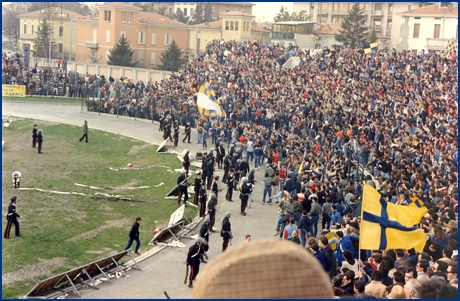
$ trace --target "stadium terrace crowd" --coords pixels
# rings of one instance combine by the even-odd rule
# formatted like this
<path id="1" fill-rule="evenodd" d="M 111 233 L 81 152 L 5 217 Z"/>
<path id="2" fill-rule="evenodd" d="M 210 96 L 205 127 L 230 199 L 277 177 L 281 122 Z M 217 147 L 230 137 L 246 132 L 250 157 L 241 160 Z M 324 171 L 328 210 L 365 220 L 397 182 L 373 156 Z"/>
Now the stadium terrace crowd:
<path id="1" fill-rule="evenodd" d="M 215 40 L 207 45 L 205 51 L 167 79 L 157 82 L 143 83 L 103 76 L 70 74 L 70 97 L 86 98 L 88 110 L 159 120 L 170 114 L 183 127 L 189 122 L 199 131 L 197 143 L 205 145 L 203 140 L 210 136 L 212 144 L 227 143 L 228 150 L 220 169 L 228 161 L 228 170 L 243 174 L 254 168 L 267 168 L 265 177 L 273 178 L 273 182 L 262 180 L 255 184 L 272 183 L 268 198 L 279 198 L 280 218 L 288 208 L 295 220 L 286 227 L 304 229 L 310 239 L 298 242 L 308 247 L 331 277 L 336 296 L 364 298 L 457 298 L 458 265 L 457 261 L 458 141 L 458 64 L 456 51 L 375 51 L 365 55 L 364 49 L 334 48 L 309 51 L 290 44 L 286 46 L 271 43 L 224 41 Z M 359 252 L 356 242 L 359 238 L 360 222 L 355 212 L 362 194 L 363 180 L 376 188 L 387 201 L 404 207 L 418 199 L 429 211 L 419 224 L 428 236 L 423 252 L 399 249 L 382 252 Z M 196 109 L 196 93 L 205 81 L 209 82 L 215 92 L 217 100 L 226 111 L 226 121 L 202 120 Z M 301 57 L 300 64 L 290 69 L 281 67 L 292 56 Z M 334 242 L 339 246 L 335 256 L 327 256 L 325 249 Z M 325 238 L 332 225 L 339 229 L 332 240 Z M 322 224 L 322 232 L 317 230 L 318 221 Z M 315 212 L 317 202 L 321 212 Z M 277 225 L 277 235 L 283 232 Z M 301 207 L 292 205 L 299 200 Z"/>

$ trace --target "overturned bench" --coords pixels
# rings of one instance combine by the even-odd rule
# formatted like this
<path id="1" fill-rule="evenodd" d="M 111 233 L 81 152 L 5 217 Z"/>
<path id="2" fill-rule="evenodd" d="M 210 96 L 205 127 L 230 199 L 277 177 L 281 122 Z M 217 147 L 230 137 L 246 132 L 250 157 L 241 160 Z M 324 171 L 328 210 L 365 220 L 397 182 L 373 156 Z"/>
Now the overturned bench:
<path id="1" fill-rule="evenodd" d="M 13 121 L 10 115 L 2 115 L 2 122 L 4 127 L 9 127 L 9 126 L 12 122 Z"/>

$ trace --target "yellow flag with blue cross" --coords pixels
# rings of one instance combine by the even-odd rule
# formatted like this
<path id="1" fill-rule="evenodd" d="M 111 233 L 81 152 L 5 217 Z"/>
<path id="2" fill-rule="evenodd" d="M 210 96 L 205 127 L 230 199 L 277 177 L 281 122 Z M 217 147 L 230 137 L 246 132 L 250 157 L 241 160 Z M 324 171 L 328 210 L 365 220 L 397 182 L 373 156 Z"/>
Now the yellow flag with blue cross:
<path id="1" fill-rule="evenodd" d="M 374 187 L 364 183 L 363 194 L 361 222 L 360 239 L 360 248 L 366 250 L 408 249 L 413 248 L 419 252 L 423 251 L 426 241 L 426 235 L 423 230 L 418 227 L 421 220 L 427 212 L 427 208 L 419 208 L 415 206 L 406 206 L 396 205 L 383 199 Z"/>

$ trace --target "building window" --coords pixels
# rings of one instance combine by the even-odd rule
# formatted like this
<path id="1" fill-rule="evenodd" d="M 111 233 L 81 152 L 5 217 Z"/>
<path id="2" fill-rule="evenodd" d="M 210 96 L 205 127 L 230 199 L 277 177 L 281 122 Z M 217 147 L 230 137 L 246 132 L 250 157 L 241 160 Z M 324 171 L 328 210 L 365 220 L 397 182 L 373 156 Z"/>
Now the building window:
<path id="1" fill-rule="evenodd" d="M 244 22 L 243 27 L 243 31 L 249 31 L 249 22 Z"/>
<path id="2" fill-rule="evenodd" d="M 120 37 L 125 37 L 126 39 L 126 31 L 121 31 Z"/>
<path id="3" fill-rule="evenodd" d="M 30 33 L 34 34 L 34 25 L 31 25 L 31 30 L 32 32 Z"/>
<path id="4" fill-rule="evenodd" d="M 171 36 L 170 34 L 165 34 L 164 39 L 164 45 L 168 45 L 170 44 Z"/>
<path id="5" fill-rule="evenodd" d="M 24 24 L 23 26 L 24 32 L 22 33 L 27 34 L 27 24 Z"/>
<path id="6" fill-rule="evenodd" d="M 414 19 L 419 20 L 422 18 L 420 17 L 414 17 Z"/>
<path id="7" fill-rule="evenodd" d="M 234 29 L 234 21 L 230 21 L 230 30 L 233 31 Z"/>
<path id="8" fill-rule="evenodd" d="M 229 30 L 230 26 L 229 28 L 229 21 L 226 21 L 226 23 L 225 30 Z"/>
<path id="9" fill-rule="evenodd" d="M 156 43 L 157 36 L 156 38 L 156 33 L 152 33 L 152 40 L 151 45 L 156 45 L 157 41 Z"/>
<path id="10" fill-rule="evenodd" d="M 441 25 L 439 24 L 435 24 L 434 27 L 434 34 L 433 38 L 440 38 L 440 27 Z"/>
<path id="11" fill-rule="evenodd" d="M 143 53 L 144 52 L 141 51 L 137 52 L 137 59 L 138 63 L 142 62 L 143 60 Z"/>
<path id="12" fill-rule="evenodd" d="M 59 26 L 59 37 L 62 37 L 63 35 L 63 30 L 64 30 L 63 26 Z"/>
<path id="13" fill-rule="evenodd" d="M 150 64 L 156 64 L 156 53 L 154 52 L 151 53 Z"/>
<path id="14" fill-rule="evenodd" d="M 188 10 L 187 8 L 184 8 L 184 14 L 183 12 L 184 16 L 187 16 Z"/>
<path id="15" fill-rule="evenodd" d="M 420 24 L 414 24 L 413 38 L 419 38 Z"/>
<path id="16" fill-rule="evenodd" d="M 110 43 L 110 30 L 106 30 L 106 42 L 109 43 Z"/>
<path id="17" fill-rule="evenodd" d="M 239 29 L 239 21 L 235 21 L 235 30 L 238 31 Z"/>
<path id="18" fill-rule="evenodd" d="M 110 22 L 111 20 L 111 11 L 104 11 L 104 21 L 106 22 Z"/>
<path id="19" fill-rule="evenodd" d="M 143 32 L 139 32 L 138 41 L 139 44 L 145 44 L 145 33 Z"/>
<path id="20" fill-rule="evenodd" d="M 132 12 L 122 12 L 122 17 L 121 21 L 124 23 L 132 23 Z"/>

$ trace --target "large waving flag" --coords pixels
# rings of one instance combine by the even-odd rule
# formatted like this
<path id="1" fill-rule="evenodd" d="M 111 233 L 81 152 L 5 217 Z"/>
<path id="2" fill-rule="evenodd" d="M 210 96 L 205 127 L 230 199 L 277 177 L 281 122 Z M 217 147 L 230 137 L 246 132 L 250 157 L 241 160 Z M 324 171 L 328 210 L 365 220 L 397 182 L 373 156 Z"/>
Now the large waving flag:
<path id="1" fill-rule="evenodd" d="M 416 197 L 411 197 L 410 199 L 406 200 L 409 206 L 420 208 L 422 208 L 424 206 L 424 202 L 418 198 Z"/>
<path id="2" fill-rule="evenodd" d="M 421 253 L 426 243 L 426 236 L 422 229 L 417 226 L 420 222 L 422 218 L 427 212 L 427 208 L 418 208 L 414 206 L 401 206 L 386 202 L 374 188 L 368 184 L 364 184 L 362 208 L 362 213 L 360 237 L 360 248 L 367 250 L 404 249 L 412 248 Z"/>
<path id="3" fill-rule="evenodd" d="M 215 93 L 208 82 L 204 82 L 201 86 L 197 94 L 197 103 L 198 111 L 200 112 L 202 120 L 206 121 L 212 118 L 215 118 L 221 121 L 224 121 L 226 116 L 225 112 L 220 105 L 215 96 Z"/>

